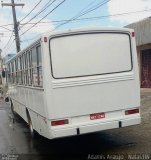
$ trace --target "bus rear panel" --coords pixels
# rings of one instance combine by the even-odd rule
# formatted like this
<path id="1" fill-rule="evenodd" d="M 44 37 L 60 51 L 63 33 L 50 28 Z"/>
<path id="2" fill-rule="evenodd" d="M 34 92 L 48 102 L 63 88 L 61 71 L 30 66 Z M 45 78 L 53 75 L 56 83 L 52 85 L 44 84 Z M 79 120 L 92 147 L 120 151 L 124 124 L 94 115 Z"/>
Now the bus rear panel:
<path id="1" fill-rule="evenodd" d="M 71 32 L 59 34 L 54 36 L 50 36 L 49 45 L 50 58 L 51 76 L 52 77 L 51 84 L 52 89 L 51 94 L 53 98 L 47 98 L 49 107 L 48 107 L 50 130 L 53 139 L 54 138 L 75 135 L 99 131 L 109 129 L 124 127 L 132 125 L 140 124 L 141 120 L 140 115 L 140 93 L 138 69 L 136 48 L 133 30 L 125 29 L 121 30 L 94 30 Z"/>
<path id="2" fill-rule="evenodd" d="M 140 110 L 140 90 L 138 68 L 134 31 L 130 29 L 101 28 L 83 29 L 52 33 L 49 35 L 43 36 L 20 52 L 7 63 L 7 81 L 9 90 L 8 91 L 12 111 L 17 113 L 29 124 L 31 133 L 35 130 L 41 135 L 50 139 L 69 136 L 78 135 L 106 130 L 140 124 L 141 123 Z"/>

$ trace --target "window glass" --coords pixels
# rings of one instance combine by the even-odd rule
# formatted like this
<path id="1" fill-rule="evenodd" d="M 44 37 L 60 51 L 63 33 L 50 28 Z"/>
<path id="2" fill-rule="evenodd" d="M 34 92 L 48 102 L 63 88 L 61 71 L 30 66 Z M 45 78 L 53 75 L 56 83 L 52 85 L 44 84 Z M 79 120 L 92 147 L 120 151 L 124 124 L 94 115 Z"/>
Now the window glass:
<path id="1" fill-rule="evenodd" d="M 32 70 L 31 68 L 28 72 L 29 84 L 32 85 L 33 81 L 33 77 Z"/>
<path id="2" fill-rule="evenodd" d="M 43 83 L 42 70 L 42 63 L 41 50 L 41 46 L 39 45 L 35 46 L 32 49 L 25 52 L 20 55 L 13 61 L 9 64 L 8 63 L 7 75 L 8 81 L 9 79 L 11 83 L 15 83 L 27 85 L 32 85 L 36 87 L 42 87 Z"/>
<path id="3" fill-rule="evenodd" d="M 11 62 L 11 72 L 14 72 L 14 62 Z"/>
<path id="4" fill-rule="evenodd" d="M 28 69 L 29 67 L 29 52 L 26 52 L 26 56 L 25 63 L 26 67 L 24 68 Z"/>
<path id="5" fill-rule="evenodd" d="M 14 59 L 13 64 L 14 71 L 13 74 L 13 83 L 16 83 L 16 61 Z"/>
<path id="6" fill-rule="evenodd" d="M 18 69 L 18 64 L 17 60 L 19 59 L 16 59 L 15 62 L 15 66 L 16 70 L 15 68 L 16 72 Z"/>
<path id="7" fill-rule="evenodd" d="M 16 63 L 14 59 L 13 64 L 14 72 L 16 72 Z"/>
<path id="8" fill-rule="evenodd" d="M 27 78 L 28 84 L 31 85 L 32 84 L 31 81 L 31 77 L 30 70 L 31 69 L 27 70 L 27 76 L 28 74 Z"/>
<path id="9" fill-rule="evenodd" d="M 43 82 L 42 81 L 42 65 L 41 50 L 41 46 L 36 46 L 32 48 L 32 78 L 31 78 L 33 81 L 33 85 L 35 86 L 39 86 L 41 87 Z M 31 71 L 28 72 L 31 73 Z"/>
<path id="10" fill-rule="evenodd" d="M 23 57 L 21 55 L 20 60 L 20 69 L 21 71 L 19 73 L 19 79 L 20 79 L 19 83 L 22 84 L 23 82 Z"/>
<path id="11" fill-rule="evenodd" d="M 22 57 L 20 55 L 19 60 L 19 65 L 21 71 L 22 69 Z"/>
<path id="12" fill-rule="evenodd" d="M 37 67 L 33 68 L 33 82 L 34 86 L 38 86 L 38 78 L 37 71 Z"/>
<path id="13" fill-rule="evenodd" d="M 128 34 L 124 33 L 95 33 L 93 34 L 84 34 L 65 36 L 56 37 L 50 40 L 51 59 L 52 63 L 52 73 L 54 78 L 67 78 L 84 76 L 88 76 L 104 74 L 112 74 L 122 72 L 129 72 L 132 68 L 131 52 L 130 39 Z"/>
<path id="14" fill-rule="evenodd" d="M 14 61 L 12 61 L 11 64 L 11 83 L 14 83 L 15 82 L 14 71 Z"/>
<path id="15" fill-rule="evenodd" d="M 31 51 L 28 51 L 27 54 L 27 61 L 28 65 L 27 76 L 27 80 L 29 85 L 32 85 L 32 67 L 31 69 L 32 65 L 31 55 Z"/>
<path id="16" fill-rule="evenodd" d="M 29 60 L 29 66 L 32 67 L 32 61 L 31 50 L 29 53 L 29 58 L 28 56 Z"/>
<path id="17" fill-rule="evenodd" d="M 16 82 L 14 83 L 18 83 L 18 73 L 17 75 L 18 67 L 18 59 L 16 59 L 15 62 L 16 74 L 15 72 Z"/>
<path id="18" fill-rule="evenodd" d="M 42 70 L 42 66 L 41 66 L 37 68 L 38 72 L 38 84 L 39 86 L 43 86 L 43 81 Z"/>
<path id="19" fill-rule="evenodd" d="M 16 78 L 16 82 L 14 83 L 18 83 L 18 72 L 16 72 L 15 75 Z"/>
<path id="20" fill-rule="evenodd" d="M 37 49 L 38 61 L 37 62 L 38 66 L 39 66 L 43 65 L 40 63 L 42 63 L 41 54 L 41 46 L 38 46 Z"/>
<path id="21" fill-rule="evenodd" d="M 20 57 L 18 57 L 18 70 L 20 70 Z"/>
<path id="22" fill-rule="evenodd" d="M 37 54 L 35 46 L 33 49 L 32 47 L 32 65 L 33 67 L 37 66 Z"/>
<path id="23" fill-rule="evenodd" d="M 10 62 L 8 65 L 8 70 L 10 74 L 11 71 L 10 66 Z"/>
<path id="24" fill-rule="evenodd" d="M 25 67 L 25 63 L 26 57 L 25 53 L 23 53 L 22 58 L 22 74 L 23 80 L 23 84 L 26 84 L 26 78 Z"/>
<path id="25" fill-rule="evenodd" d="M 22 70 L 25 68 L 25 55 L 24 53 L 21 57 L 21 65 L 22 67 L 21 66 Z"/>
<path id="26" fill-rule="evenodd" d="M 10 62 L 7 67 L 7 80 L 10 84 L 11 82 L 11 71 Z"/>
<path id="27" fill-rule="evenodd" d="M 38 80 L 38 85 L 41 86 L 43 85 L 43 81 L 42 72 L 42 63 L 41 50 L 41 46 L 38 46 L 37 49 L 37 56 L 38 54 L 37 58 L 38 56 L 37 65 L 37 72 L 38 76 L 37 74 L 38 78 L 37 76 Z"/>
<path id="28" fill-rule="evenodd" d="M 21 71 L 19 71 L 18 74 L 18 83 L 21 84 L 22 84 Z"/>

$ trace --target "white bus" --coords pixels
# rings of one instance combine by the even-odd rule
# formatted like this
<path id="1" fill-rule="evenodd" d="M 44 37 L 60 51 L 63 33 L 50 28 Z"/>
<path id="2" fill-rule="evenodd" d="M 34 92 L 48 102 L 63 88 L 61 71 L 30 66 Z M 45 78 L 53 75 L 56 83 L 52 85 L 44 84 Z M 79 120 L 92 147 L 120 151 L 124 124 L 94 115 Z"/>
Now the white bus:
<path id="1" fill-rule="evenodd" d="M 7 63 L 7 80 L 9 88 L 8 92 L 12 110 L 21 116 L 29 125 L 30 130 L 32 135 L 36 131 L 41 135 L 50 139 L 69 136 L 78 135 L 105 130 L 129 126 L 139 124 L 141 123 L 140 110 L 140 90 L 138 68 L 134 30 L 124 28 L 120 29 L 112 28 L 90 28 L 88 29 L 82 29 L 54 32 L 43 36 L 25 49 L 21 51 Z"/>

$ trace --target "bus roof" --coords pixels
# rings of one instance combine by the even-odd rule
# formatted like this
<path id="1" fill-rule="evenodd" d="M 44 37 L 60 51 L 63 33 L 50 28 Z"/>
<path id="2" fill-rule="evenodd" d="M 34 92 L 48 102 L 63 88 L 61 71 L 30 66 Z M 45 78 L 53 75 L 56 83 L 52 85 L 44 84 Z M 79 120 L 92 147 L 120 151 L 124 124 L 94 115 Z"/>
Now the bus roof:
<path id="1" fill-rule="evenodd" d="M 44 37 L 49 37 L 57 35 L 72 33 L 85 32 L 93 32 L 97 31 L 95 32 L 101 31 L 106 32 L 110 31 L 108 32 L 131 32 L 135 30 L 128 28 L 123 28 L 107 27 L 87 27 L 85 28 L 81 28 L 69 29 L 63 30 L 53 31 L 47 32 L 43 34 L 29 45 L 22 50 L 16 54 L 17 55 L 11 58 L 11 59 L 7 61 L 7 63 L 12 60 L 17 56 L 18 56 L 23 52 L 27 50 L 27 49 L 31 47 L 35 44 L 39 42 L 40 42 L 41 38 Z"/>
<path id="2" fill-rule="evenodd" d="M 82 32 L 87 31 L 85 32 L 91 31 L 93 32 L 98 31 L 102 31 L 106 32 L 104 31 L 117 32 L 115 31 L 122 32 L 132 32 L 133 30 L 134 29 L 126 28 L 122 28 L 108 27 L 85 27 L 87 28 L 82 28 L 68 29 L 64 30 L 52 31 L 45 33 L 44 33 L 42 37 L 48 35 L 46 36 L 50 37 L 54 35 L 63 34 L 71 33 Z"/>

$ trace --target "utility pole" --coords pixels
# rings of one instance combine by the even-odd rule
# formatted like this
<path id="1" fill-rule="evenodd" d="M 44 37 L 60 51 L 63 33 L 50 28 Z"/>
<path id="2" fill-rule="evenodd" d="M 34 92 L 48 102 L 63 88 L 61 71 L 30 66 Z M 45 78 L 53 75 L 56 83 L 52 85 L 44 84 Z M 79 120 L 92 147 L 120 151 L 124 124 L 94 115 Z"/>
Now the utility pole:
<path id="1" fill-rule="evenodd" d="M 14 0 L 11 0 L 11 3 L 3 3 L 2 1 L 2 7 L 5 6 L 11 6 L 12 8 L 13 17 L 14 25 L 15 40 L 16 42 L 16 51 L 19 52 L 20 50 L 20 41 L 18 29 L 19 23 L 17 22 L 16 13 L 15 6 L 22 6 L 23 8 L 24 4 L 23 3 L 17 4 L 19 3 L 14 3 Z"/>

